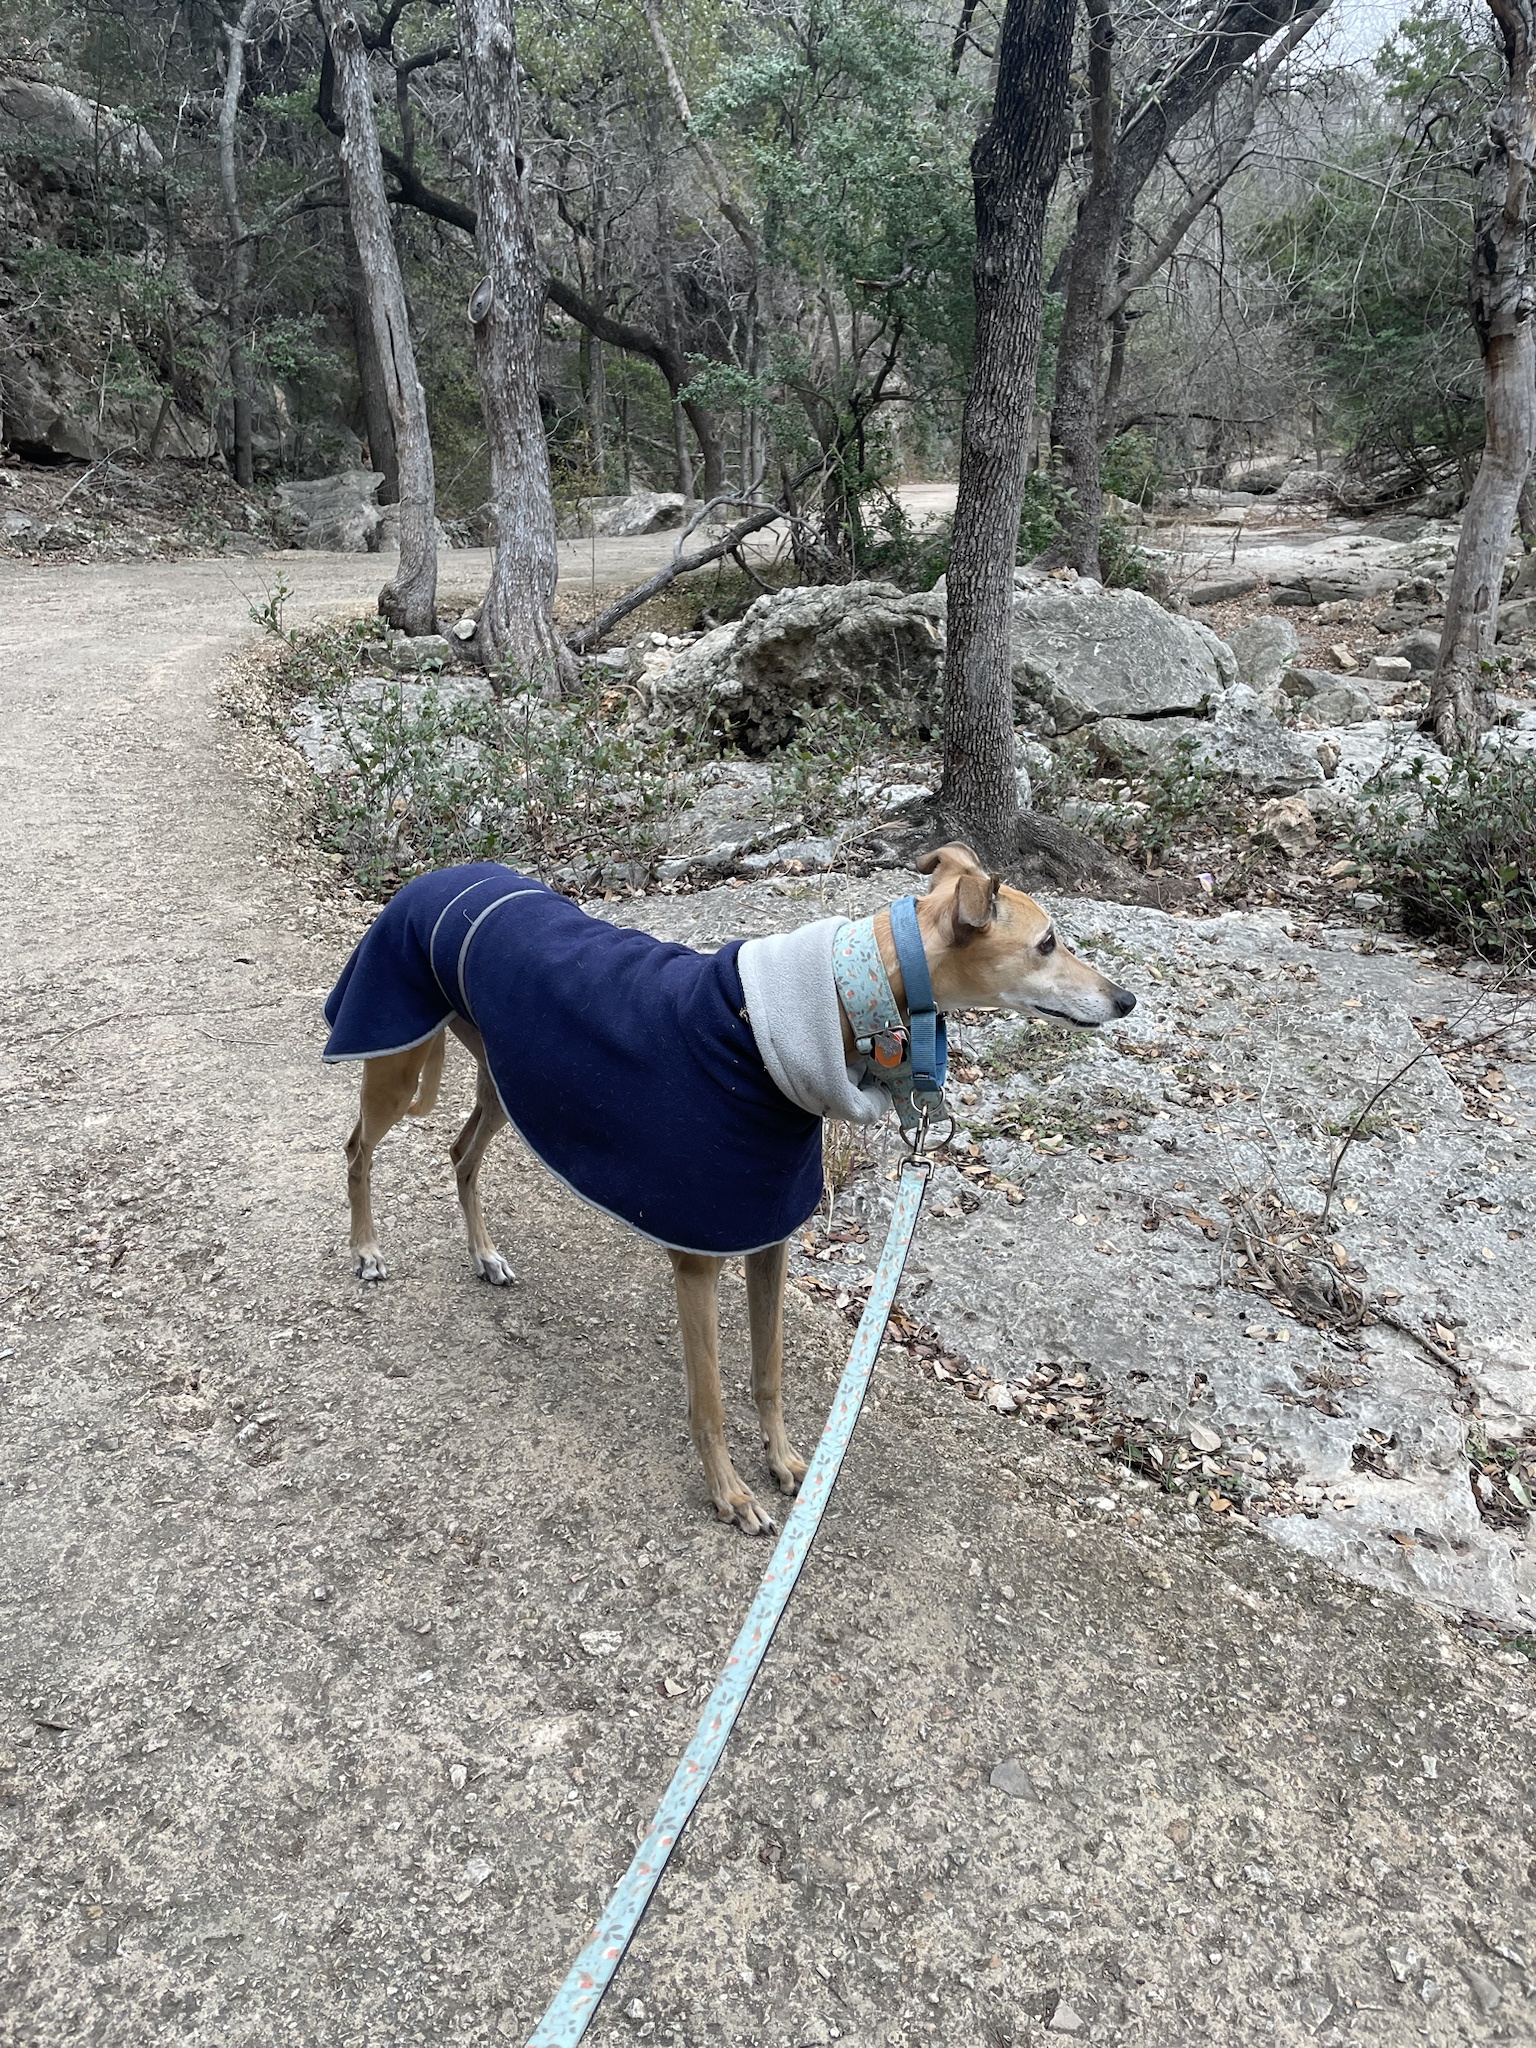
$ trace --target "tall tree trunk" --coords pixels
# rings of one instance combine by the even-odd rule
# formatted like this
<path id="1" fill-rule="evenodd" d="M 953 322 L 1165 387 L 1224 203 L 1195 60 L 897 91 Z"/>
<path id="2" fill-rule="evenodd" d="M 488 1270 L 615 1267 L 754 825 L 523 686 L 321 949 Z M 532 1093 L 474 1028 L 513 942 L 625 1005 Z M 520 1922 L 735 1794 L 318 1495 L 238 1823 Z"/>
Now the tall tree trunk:
<path id="1" fill-rule="evenodd" d="M 374 334 L 357 246 L 349 219 L 343 215 L 345 286 L 353 334 L 363 419 L 372 467 L 385 477 L 378 495 L 381 505 L 399 501 L 399 468 L 385 379 Z"/>
<path id="2" fill-rule="evenodd" d="M 379 612 L 392 625 L 416 637 L 436 630 L 435 476 L 424 394 L 412 345 L 404 288 L 390 223 L 366 51 L 358 22 L 339 0 L 320 0 L 335 70 L 335 104 L 344 128 L 341 152 L 349 213 L 366 287 L 368 309 L 385 386 L 398 459 L 400 556 L 396 576 L 379 592 Z"/>
<path id="3" fill-rule="evenodd" d="M 530 206 L 527 166 L 520 153 L 521 128 L 514 9 L 508 0 L 456 0 L 456 17 L 470 127 L 477 167 L 477 248 L 491 287 L 490 306 L 474 330 L 488 437 L 497 538 L 490 584 L 480 615 L 478 641 L 485 659 L 511 668 L 552 696 L 575 677 L 575 662 L 556 633 L 551 614 L 559 566 L 547 442 L 537 392 L 546 279 L 538 258 Z"/>
<path id="4" fill-rule="evenodd" d="M 252 370 L 245 344 L 246 302 L 251 270 L 251 250 L 240 205 L 235 160 L 236 119 L 245 76 L 246 47 L 258 0 L 245 0 L 239 17 L 227 30 L 229 48 L 224 89 L 218 121 L 218 153 L 221 194 L 231 243 L 230 286 L 228 305 L 228 356 L 233 405 L 232 466 L 236 484 L 246 489 L 254 482 L 251 438 Z"/>
<path id="5" fill-rule="evenodd" d="M 1488 0 L 1502 37 L 1507 66 L 1506 95 L 1490 116 L 1485 151 L 1478 165 L 1474 211 L 1471 295 L 1473 321 L 1484 360 L 1485 448 L 1464 512 L 1458 551 L 1446 595 L 1445 619 L 1426 723 L 1448 753 L 1472 749 L 1497 716 L 1491 678 L 1503 570 L 1516 512 L 1536 448 L 1536 273 L 1533 269 L 1531 182 L 1536 151 L 1536 108 L 1532 98 L 1536 29 L 1532 0 Z"/>
<path id="6" fill-rule="evenodd" d="M 1063 537 L 1047 558 L 1098 577 L 1103 495 L 1099 475 L 1101 406 L 1100 379 L 1106 327 L 1129 293 L 1115 290 L 1119 252 L 1139 198 L 1157 163 L 1187 125 L 1282 30 L 1281 44 L 1251 74 L 1250 118 L 1280 62 L 1329 10 L 1329 0 L 1218 0 L 1213 7 L 1170 10 L 1175 23 L 1184 17 L 1184 36 L 1175 61 L 1148 79 L 1138 105 L 1120 122 L 1112 58 L 1115 35 L 1110 0 L 1088 0 L 1090 173 L 1071 244 L 1062 332 L 1058 345 L 1051 428 L 1052 450 L 1073 497 Z M 1225 180 L 1220 174 L 1198 191 L 1145 263 L 1134 266 L 1127 283 L 1132 289 L 1151 280 Z"/>
<path id="7" fill-rule="evenodd" d="M 1013 584 L 1042 315 L 1042 236 L 1047 205 L 1066 149 L 1074 0 L 1009 0 L 998 44 L 995 105 L 971 155 L 977 237 L 974 265 L 975 365 L 963 412 L 958 492 L 949 568 L 942 804 L 987 859 L 1006 861 L 1016 852 L 1019 828 L 1010 641 Z"/>

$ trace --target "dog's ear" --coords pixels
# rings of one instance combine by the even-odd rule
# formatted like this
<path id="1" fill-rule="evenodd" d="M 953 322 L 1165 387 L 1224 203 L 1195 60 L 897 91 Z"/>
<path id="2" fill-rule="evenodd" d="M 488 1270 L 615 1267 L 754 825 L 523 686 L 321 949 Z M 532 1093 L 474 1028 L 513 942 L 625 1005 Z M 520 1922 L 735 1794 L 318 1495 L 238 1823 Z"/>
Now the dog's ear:
<path id="1" fill-rule="evenodd" d="M 967 944 L 990 926 L 995 916 L 1000 876 L 989 875 L 978 868 L 959 875 L 951 909 L 953 938 L 957 945 Z"/>
<path id="2" fill-rule="evenodd" d="M 954 842 L 923 854 L 915 863 L 917 873 L 927 875 L 946 869 L 972 870 L 981 873 L 980 864 L 974 851 L 964 843 Z"/>

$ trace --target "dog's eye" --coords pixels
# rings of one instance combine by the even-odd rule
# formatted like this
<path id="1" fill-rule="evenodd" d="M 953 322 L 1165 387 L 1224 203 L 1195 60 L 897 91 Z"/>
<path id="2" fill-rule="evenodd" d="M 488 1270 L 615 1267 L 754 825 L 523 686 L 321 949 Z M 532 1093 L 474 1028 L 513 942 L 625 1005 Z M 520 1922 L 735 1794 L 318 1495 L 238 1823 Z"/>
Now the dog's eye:
<path id="1" fill-rule="evenodd" d="M 1037 945 L 1037 951 L 1043 955 L 1048 955 L 1055 950 L 1057 942 L 1053 931 L 1047 930 Z"/>

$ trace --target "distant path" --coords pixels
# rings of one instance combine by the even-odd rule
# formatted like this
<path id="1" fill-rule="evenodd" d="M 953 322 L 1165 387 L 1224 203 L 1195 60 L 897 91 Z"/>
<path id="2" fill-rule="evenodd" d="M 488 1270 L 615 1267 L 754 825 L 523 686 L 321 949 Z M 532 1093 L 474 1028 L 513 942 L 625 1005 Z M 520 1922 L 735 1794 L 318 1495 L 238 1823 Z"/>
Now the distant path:
<path id="1" fill-rule="evenodd" d="M 269 562 L 35 569 L 0 575 L 0 1232 L 0 2038 L 11 2048 L 313 2048 L 522 2041 L 665 1782 L 766 1555 L 710 1521 L 687 1436 L 663 1259 L 570 1198 L 504 1140 L 487 1169 L 488 1205 L 521 1283 L 503 1297 L 470 1277 L 444 1160 L 453 1111 L 390 1138 L 375 1180 L 393 1279 L 363 1296 L 347 1271 L 341 1159 L 351 1083 L 320 1068 L 321 999 L 361 922 L 270 860 L 241 737 L 220 721 L 215 690 Z M 1529 1685 L 1402 1601 L 1379 1601 L 1244 1531 L 1205 1531 L 1050 1439 L 885 1364 L 829 1522 L 766 1675 L 592 2041 L 733 2044 L 1022 2042 L 1054 2015 L 1057 2035 L 1131 2043 L 1242 2042 L 1459 2043 L 1529 2033 Z M 814 1434 L 846 1332 L 794 1297 L 788 1399 L 802 1443 Z M 379 561 L 285 557 L 300 615 L 371 596 Z M 738 1279 L 725 1283 L 734 1442 L 744 1473 L 756 1467 Z"/>

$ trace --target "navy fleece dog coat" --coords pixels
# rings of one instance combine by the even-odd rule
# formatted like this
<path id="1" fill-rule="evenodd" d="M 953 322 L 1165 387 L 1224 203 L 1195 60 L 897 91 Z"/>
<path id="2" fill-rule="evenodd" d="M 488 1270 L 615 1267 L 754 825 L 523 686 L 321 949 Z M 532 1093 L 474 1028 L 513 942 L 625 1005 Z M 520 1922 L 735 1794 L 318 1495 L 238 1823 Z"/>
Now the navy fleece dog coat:
<path id="1" fill-rule="evenodd" d="M 712 1254 L 738 1254 L 782 1241 L 811 1215 L 822 1193 L 820 1119 L 789 1100 L 771 1080 L 744 1012 L 736 940 L 710 956 L 593 918 L 544 884 L 498 864 L 480 863 L 429 873 L 409 883 L 390 901 L 355 950 L 324 1007 L 331 1034 L 322 1057 L 331 1062 L 368 1058 L 421 1045 L 457 1014 L 479 1028 L 496 1091 L 513 1126 L 542 1161 L 576 1193 L 666 1247 Z"/>

